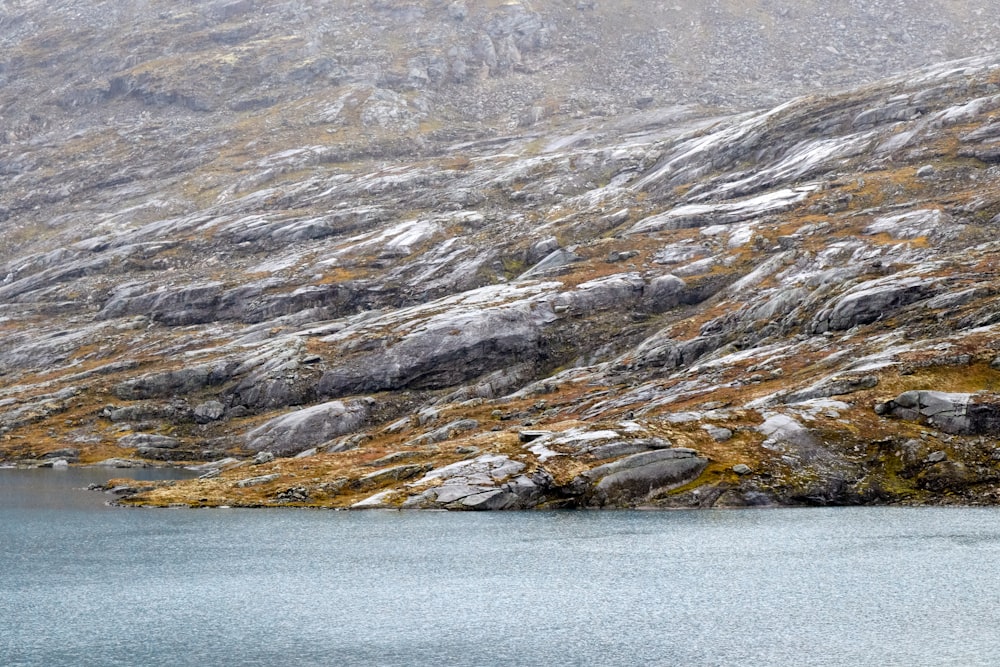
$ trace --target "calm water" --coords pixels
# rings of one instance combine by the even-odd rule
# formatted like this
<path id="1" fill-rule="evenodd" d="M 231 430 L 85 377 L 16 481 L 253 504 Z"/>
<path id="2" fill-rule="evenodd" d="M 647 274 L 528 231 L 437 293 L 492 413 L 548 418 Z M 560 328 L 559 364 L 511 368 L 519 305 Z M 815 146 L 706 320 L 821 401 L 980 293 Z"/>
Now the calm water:
<path id="1" fill-rule="evenodd" d="M 90 482 L 87 471 L 0 471 L 0 665 L 995 665 L 1000 664 L 1000 511 L 980 509 L 813 509 L 757 511 L 477 514 L 231 510 L 123 510 L 104 507 L 102 494 L 72 490 Z"/>

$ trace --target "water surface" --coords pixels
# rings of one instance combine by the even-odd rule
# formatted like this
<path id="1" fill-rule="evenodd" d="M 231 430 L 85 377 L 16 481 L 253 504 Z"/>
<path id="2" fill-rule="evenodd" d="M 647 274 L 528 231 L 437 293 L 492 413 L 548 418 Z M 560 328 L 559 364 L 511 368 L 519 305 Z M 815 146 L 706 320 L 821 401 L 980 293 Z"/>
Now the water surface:
<path id="1" fill-rule="evenodd" d="M 146 510 L 105 508 L 100 493 L 66 490 L 65 477 L 58 502 L 45 502 L 45 485 L 25 485 L 26 471 L 0 471 L 0 665 L 31 665 L 997 665 L 1000 661 L 996 616 L 1000 608 L 1000 512 L 990 509 L 869 508 L 675 512 L 421 513 L 276 510 Z"/>

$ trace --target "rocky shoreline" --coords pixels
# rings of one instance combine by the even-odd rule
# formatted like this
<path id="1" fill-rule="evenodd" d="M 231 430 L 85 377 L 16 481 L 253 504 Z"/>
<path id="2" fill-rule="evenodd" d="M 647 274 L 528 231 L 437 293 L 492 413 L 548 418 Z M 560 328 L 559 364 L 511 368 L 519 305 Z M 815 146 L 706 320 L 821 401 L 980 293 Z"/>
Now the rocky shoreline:
<path id="1" fill-rule="evenodd" d="M 1000 218 L 1000 56 L 985 55 L 934 64 L 835 93 L 829 70 L 818 86 L 762 78 L 715 93 L 699 87 L 728 78 L 675 76 L 685 25 L 697 20 L 706 34 L 756 43 L 755 58 L 793 47 L 768 36 L 812 33 L 797 21 L 817 8 L 753 3 L 761 32 L 754 38 L 719 2 L 650 10 L 662 28 L 591 3 L 308 3 L 309 16 L 242 1 L 165 4 L 138 23 L 151 42 L 174 40 L 168 56 L 107 38 L 105 22 L 87 3 L 18 3 L 0 38 L 18 56 L 1 65 L 0 132 L 0 348 L 0 465 L 202 465 L 198 479 L 137 487 L 119 502 L 155 506 L 316 506 L 342 508 L 486 509 L 1000 503 L 1000 276 L 996 262 Z M 658 54 L 655 91 L 641 91 L 635 61 L 599 36 L 614 23 Z M 893 47 L 866 45 L 889 65 L 915 59 L 911 39 L 925 29 L 899 0 L 865 10 L 891 13 L 905 29 Z M 823 63 L 857 49 L 829 24 L 819 20 L 830 47 L 792 64 Z M 777 92 L 785 96 L 764 110 L 737 110 Z M 82 69 L 64 82 L 50 79 L 70 59 Z M 691 50 L 697 72 L 712 72 L 709 55 Z M 594 84 L 593 71 L 621 71 L 607 87 Z M 26 94 L 29 83 L 56 96 Z"/>

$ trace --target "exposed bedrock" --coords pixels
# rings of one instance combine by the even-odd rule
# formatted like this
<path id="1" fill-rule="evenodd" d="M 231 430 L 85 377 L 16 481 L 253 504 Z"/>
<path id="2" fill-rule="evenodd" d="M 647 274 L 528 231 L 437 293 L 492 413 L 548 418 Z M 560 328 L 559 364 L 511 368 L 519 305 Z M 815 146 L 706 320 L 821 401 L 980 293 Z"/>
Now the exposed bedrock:
<path id="1" fill-rule="evenodd" d="M 904 392 L 890 401 L 876 405 L 875 410 L 880 415 L 911 421 L 924 422 L 948 434 L 963 435 L 984 435 L 997 436 L 1000 432 L 1000 396 L 989 393 L 970 394 L 920 390 Z"/>

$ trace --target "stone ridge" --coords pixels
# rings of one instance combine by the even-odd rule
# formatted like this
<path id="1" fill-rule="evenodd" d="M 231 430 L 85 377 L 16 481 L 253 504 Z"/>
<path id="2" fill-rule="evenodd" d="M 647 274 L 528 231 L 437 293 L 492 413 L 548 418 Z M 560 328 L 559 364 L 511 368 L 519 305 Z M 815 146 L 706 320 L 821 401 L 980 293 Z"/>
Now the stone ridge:
<path id="1" fill-rule="evenodd" d="M 113 77 L 95 109 L 136 108 L 143 139 L 109 130 L 50 128 L 46 139 L 8 139 L 0 165 L 9 178 L 0 269 L 0 461 L 17 465 L 197 465 L 201 479 L 142 487 L 115 482 L 123 503 L 484 510 L 568 507 L 689 507 L 877 503 L 996 503 L 999 487 L 1000 342 L 995 229 L 1000 223 L 1000 57 L 984 56 L 930 66 L 836 95 L 800 97 L 769 110 L 722 115 L 692 106 L 662 107 L 654 100 L 616 115 L 540 119 L 500 135 L 485 124 L 472 139 L 419 127 L 446 114 L 408 121 L 400 109 L 452 85 L 415 75 L 421 86 L 335 100 L 351 118 L 340 130 L 308 119 L 331 101 L 302 82 L 299 109 L 280 130 L 246 140 L 274 119 L 275 103 L 250 112 L 215 107 L 235 90 L 199 103 L 200 74 L 166 83 L 172 63 Z M 523 75 L 548 52 L 561 24 L 539 3 L 485 7 L 460 3 L 370 3 L 387 26 L 422 26 L 434 16 L 489 36 L 466 61 L 485 57 L 486 81 Z M 236 17 L 266 11 L 253 2 L 208 3 L 212 18 L 169 12 L 172 21 L 209 31 L 201 38 L 234 49 L 218 66 L 235 66 L 266 29 Z M 231 133 L 201 146 L 189 114 L 203 114 Z M 21 35 L 22 57 L 62 53 Z M 28 1 L 20 4 L 11 29 L 40 20 Z M 274 53 L 302 56 L 295 38 Z M 425 136 L 424 150 L 393 141 Z"/>

